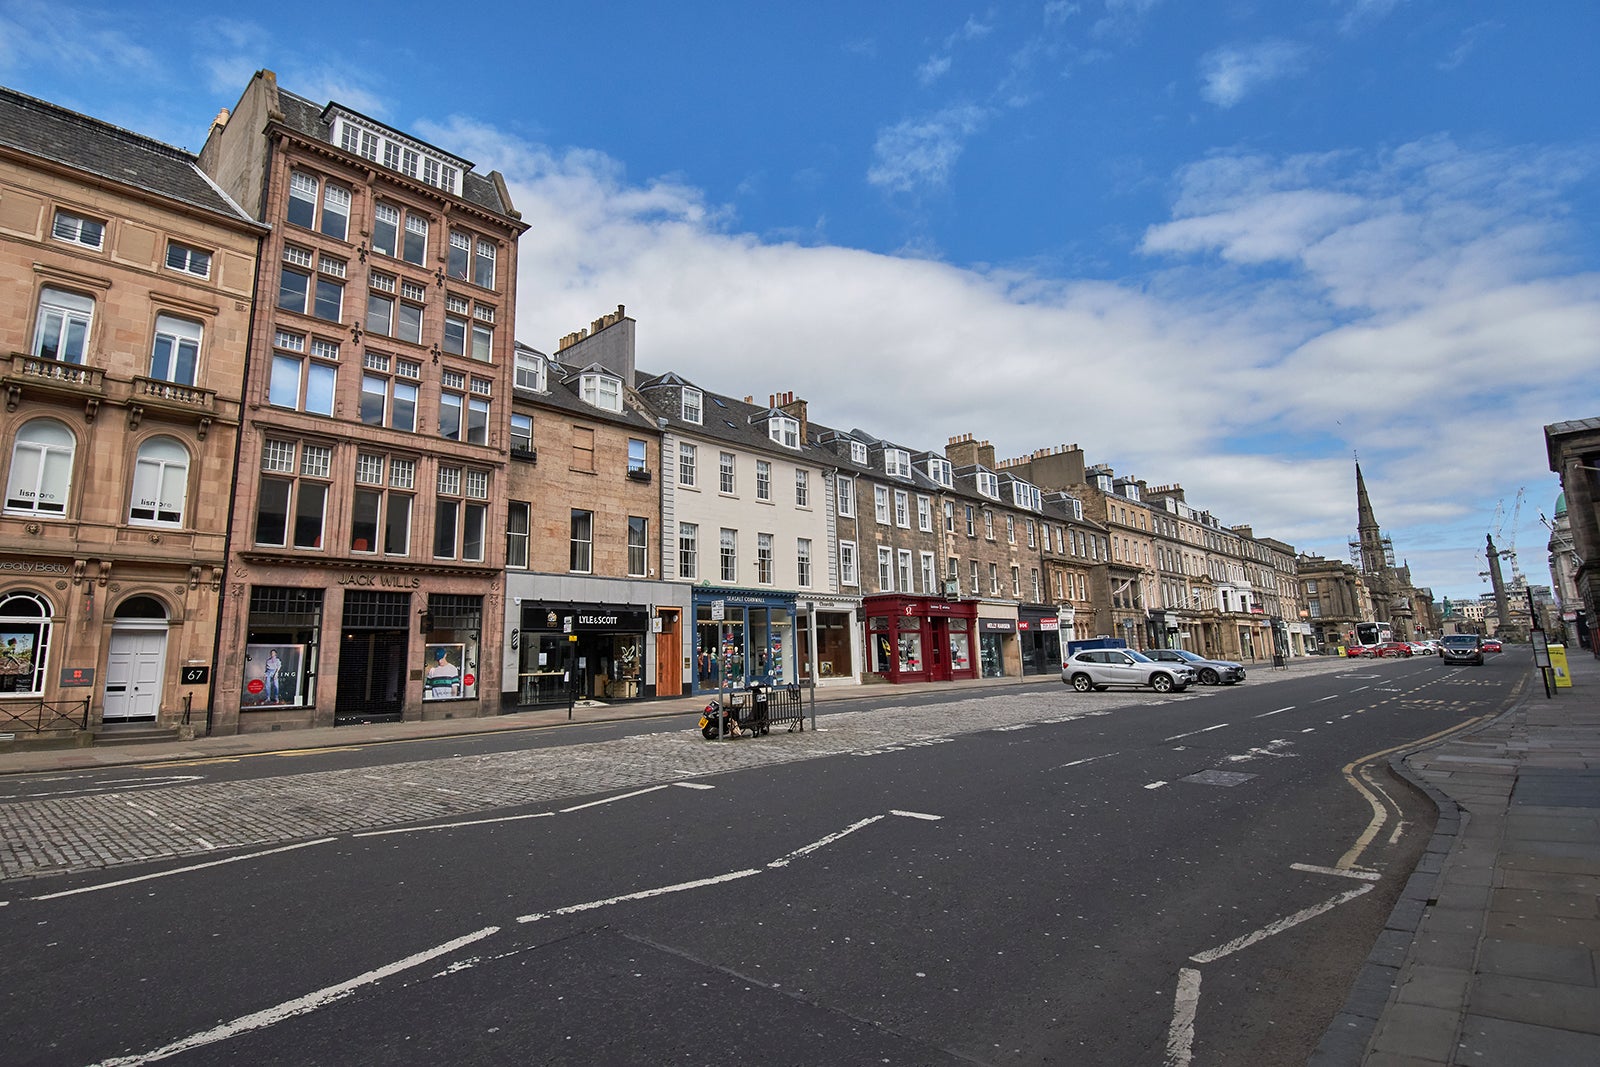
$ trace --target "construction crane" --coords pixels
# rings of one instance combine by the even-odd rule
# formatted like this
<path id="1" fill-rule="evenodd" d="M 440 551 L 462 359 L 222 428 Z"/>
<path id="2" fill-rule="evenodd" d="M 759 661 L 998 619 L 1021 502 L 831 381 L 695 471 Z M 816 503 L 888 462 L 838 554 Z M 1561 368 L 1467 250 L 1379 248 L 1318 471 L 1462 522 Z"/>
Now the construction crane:
<path id="1" fill-rule="evenodd" d="M 1520 487 L 1515 496 L 1511 517 L 1509 538 L 1504 541 L 1505 547 L 1499 550 L 1498 555 L 1509 563 L 1511 571 L 1513 587 L 1522 588 L 1527 584 L 1518 564 L 1515 545 L 1521 508 L 1527 487 Z M 1505 508 L 1503 499 L 1496 504 L 1494 535 L 1496 542 L 1500 541 L 1505 523 Z"/>

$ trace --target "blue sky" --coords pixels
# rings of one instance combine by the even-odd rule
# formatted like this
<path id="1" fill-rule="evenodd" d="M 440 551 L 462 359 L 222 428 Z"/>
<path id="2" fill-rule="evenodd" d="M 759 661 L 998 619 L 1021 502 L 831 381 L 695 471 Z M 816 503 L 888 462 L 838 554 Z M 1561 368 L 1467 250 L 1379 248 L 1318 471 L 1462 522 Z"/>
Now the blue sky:
<path id="1" fill-rule="evenodd" d="M 530 229 L 521 246 L 517 337 L 541 350 L 621 303 L 640 323 L 640 362 L 739 396 L 796 391 L 820 421 L 935 450 L 961 432 L 992 441 L 1002 458 L 1067 443 L 1150 484 L 1182 483 L 1192 504 L 1308 551 L 1342 558 L 1355 525 L 1352 457 L 1358 453 L 1378 516 L 1419 583 L 1457 599 L 1483 592 L 1481 549 L 1503 500 L 1502 545 L 1514 537 L 1524 572 L 1547 585 L 1544 527 L 1558 487 L 1543 458 L 1543 424 L 1600 415 L 1599 6 L 1588 0 L 1511 4 L 1461 0 L 1082 0 L 977 6 L 944 2 L 478 4 L 442 20 L 437 4 L 335 5 L 268 22 L 260 7 L 160 2 L 138 5 L 0 0 L 0 83 L 194 150 L 258 68 L 275 69 L 283 87 L 319 102 L 339 100 L 505 175 Z M 1527 493 L 1515 530 L 1508 516 L 1519 488 Z"/>

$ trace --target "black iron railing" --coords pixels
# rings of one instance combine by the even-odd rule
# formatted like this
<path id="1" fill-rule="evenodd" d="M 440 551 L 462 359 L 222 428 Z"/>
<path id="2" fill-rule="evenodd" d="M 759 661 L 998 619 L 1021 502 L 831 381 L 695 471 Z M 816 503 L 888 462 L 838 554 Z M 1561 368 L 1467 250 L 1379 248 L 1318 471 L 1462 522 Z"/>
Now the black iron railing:
<path id="1" fill-rule="evenodd" d="M 87 730 L 91 701 L 86 698 L 80 701 L 14 701 L 10 700 L 0 701 L 0 731 L 8 732 L 15 729 L 23 729 L 33 733 L 68 730 Z"/>

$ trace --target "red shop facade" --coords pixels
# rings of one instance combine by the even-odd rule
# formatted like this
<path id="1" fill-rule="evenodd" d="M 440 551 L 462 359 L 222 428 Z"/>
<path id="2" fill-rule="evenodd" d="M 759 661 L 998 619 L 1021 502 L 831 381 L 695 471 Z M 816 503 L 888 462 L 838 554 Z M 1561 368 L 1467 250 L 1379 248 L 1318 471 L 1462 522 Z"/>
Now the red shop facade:
<path id="1" fill-rule="evenodd" d="M 863 601 L 868 659 L 867 669 L 892 683 L 970 679 L 977 677 L 977 603 L 894 595 L 866 596 Z"/>

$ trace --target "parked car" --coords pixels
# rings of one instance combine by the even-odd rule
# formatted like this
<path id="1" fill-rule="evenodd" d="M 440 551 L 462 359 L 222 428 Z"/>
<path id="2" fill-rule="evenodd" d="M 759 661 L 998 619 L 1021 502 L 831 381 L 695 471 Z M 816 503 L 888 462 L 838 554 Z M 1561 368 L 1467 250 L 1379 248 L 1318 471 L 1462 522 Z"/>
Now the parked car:
<path id="1" fill-rule="evenodd" d="M 1412 651 L 1413 655 L 1433 655 L 1434 649 L 1426 642 L 1410 642 L 1409 645 Z"/>
<path id="2" fill-rule="evenodd" d="M 1409 643 L 1392 641 L 1375 646 L 1374 653 L 1379 658 L 1393 658 L 1397 657 L 1410 658 L 1413 654 Z"/>
<path id="3" fill-rule="evenodd" d="M 1369 657 L 1373 655 L 1372 646 L 1358 644 L 1347 646 L 1346 653 L 1347 658 Z"/>
<path id="4" fill-rule="evenodd" d="M 1483 639 L 1482 646 L 1483 653 L 1500 653 L 1503 649 L 1501 639 L 1491 637 Z"/>
<path id="5" fill-rule="evenodd" d="M 1073 686 L 1078 692 L 1101 691 L 1112 685 L 1146 687 L 1162 693 L 1184 690 L 1197 680 L 1194 668 L 1186 663 L 1155 662 L 1137 651 L 1125 648 L 1083 650 L 1070 655 L 1062 666 L 1062 681 Z"/>
<path id="6" fill-rule="evenodd" d="M 1244 666 L 1238 662 L 1209 659 L 1185 649 L 1149 649 L 1142 654 L 1155 662 L 1186 663 L 1194 669 L 1199 683 L 1205 685 L 1230 685 L 1244 680 L 1246 673 Z"/>
<path id="7" fill-rule="evenodd" d="M 1482 644 L 1477 634 L 1452 634 L 1442 638 L 1440 642 L 1440 659 L 1442 663 L 1482 665 L 1485 663 Z"/>

